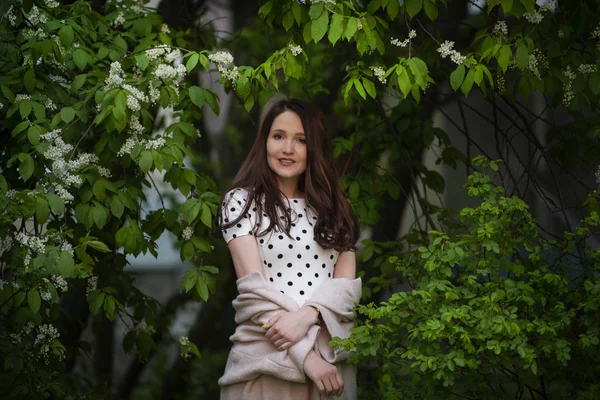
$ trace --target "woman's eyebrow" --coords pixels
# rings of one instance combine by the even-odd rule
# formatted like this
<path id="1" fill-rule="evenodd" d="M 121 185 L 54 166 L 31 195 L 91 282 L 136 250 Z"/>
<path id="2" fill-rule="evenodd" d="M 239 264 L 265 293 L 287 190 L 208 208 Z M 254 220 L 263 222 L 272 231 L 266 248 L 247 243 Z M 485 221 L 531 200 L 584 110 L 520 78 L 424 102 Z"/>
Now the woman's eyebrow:
<path id="1" fill-rule="evenodd" d="M 274 132 L 287 134 L 288 132 L 286 130 L 278 128 L 271 131 L 271 133 L 275 133 Z M 298 132 L 293 135 L 300 136 L 305 136 L 305 133 L 303 132 Z"/>

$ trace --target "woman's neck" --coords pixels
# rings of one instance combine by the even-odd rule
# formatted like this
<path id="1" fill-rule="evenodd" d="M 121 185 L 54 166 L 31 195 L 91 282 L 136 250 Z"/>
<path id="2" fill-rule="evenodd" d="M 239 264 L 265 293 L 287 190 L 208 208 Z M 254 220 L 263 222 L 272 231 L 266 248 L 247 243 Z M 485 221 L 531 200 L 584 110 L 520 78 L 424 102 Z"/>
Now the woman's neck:
<path id="1" fill-rule="evenodd" d="M 279 190 L 288 198 L 304 198 L 303 193 L 299 191 L 298 180 L 288 181 L 278 180 Z"/>

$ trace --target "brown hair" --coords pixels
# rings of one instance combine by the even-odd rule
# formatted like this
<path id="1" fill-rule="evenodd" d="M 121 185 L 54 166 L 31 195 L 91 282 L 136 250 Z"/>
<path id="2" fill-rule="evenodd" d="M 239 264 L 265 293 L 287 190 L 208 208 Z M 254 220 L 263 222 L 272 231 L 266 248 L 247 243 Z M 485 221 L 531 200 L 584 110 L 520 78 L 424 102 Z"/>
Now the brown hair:
<path id="1" fill-rule="evenodd" d="M 253 232 L 258 236 L 263 236 L 268 232 L 275 229 L 289 234 L 292 221 L 289 213 L 284 211 L 288 209 L 283 193 L 279 190 L 274 172 L 270 168 L 267 161 L 266 144 L 273 121 L 277 116 L 286 111 L 292 111 L 300 117 L 306 138 L 307 154 L 307 164 L 306 171 L 299 179 L 299 190 L 303 192 L 308 206 L 315 211 L 318 218 L 314 227 L 315 241 L 325 249 L 333 248 L 339 251 L 354 250 L 359 236 L 359 224 L 341 189 L 339 178 L 332 159 L 330 144 L 326 134 L 323 114 L 315 105 L 296 99 L 283 99 L 275 102 L 264 114 L 254 144 L 233 181 L 230 189 L 243 188 L 248 191 L 248 199 L 239 217 L 234 220 L 223 224 L 221 211 L 218 217 L 218 226 L 222 229 L 226 229 L 238 223 L 247 213 L 253 203 L 256 208 L 257 221 Z M 264 213 L 271 220 L 265 230 L 258 232 Z"/>

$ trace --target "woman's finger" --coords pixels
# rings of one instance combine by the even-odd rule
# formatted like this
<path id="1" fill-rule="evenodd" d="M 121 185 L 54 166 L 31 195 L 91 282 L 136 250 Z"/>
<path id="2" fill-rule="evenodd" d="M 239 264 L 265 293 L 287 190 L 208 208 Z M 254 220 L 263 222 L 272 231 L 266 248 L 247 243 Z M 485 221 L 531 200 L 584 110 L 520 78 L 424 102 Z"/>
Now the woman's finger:
<path id="1" fill-rule="evenodd" d="M 344 383 L 339 373 L 336 373 L 336 379 L 338 383 L 339 387 L 339 390 L 336 394 L 337 397 L 339 397 L 343 394 L 344 388 Z"/>
<path id="2" fill-rule="evenodd" d="M 332 386 L 330 381 L 327 377 L 323 379 L 324 393 L 329 396 L 330 394 L 334 392 L 333 390 L 333 386 Z"/>

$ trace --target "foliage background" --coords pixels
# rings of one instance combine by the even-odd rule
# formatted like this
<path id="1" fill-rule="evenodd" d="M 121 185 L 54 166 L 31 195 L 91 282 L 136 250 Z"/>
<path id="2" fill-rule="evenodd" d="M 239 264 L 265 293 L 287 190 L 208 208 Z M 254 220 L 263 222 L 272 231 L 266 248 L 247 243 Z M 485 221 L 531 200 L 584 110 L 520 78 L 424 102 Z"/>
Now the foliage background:
<path id="1" fill-rule="evenodd" d="M 234 2 L 222 5 L 236 25 L 223 40 L 213 2 L 161 1 L 155 11 L 136 1 L 70 2 L 22 0 L 0 5 L 2 143 L 0 189 L 2 256 L 0 299 L 0 351 L 3 368 L 0 387 L 13 398 L 192 398 L 215 398 L 234 323 L 230 303 L 236 292 L 227 249 L 210 231 L 220 197 L 252 142 L 261 106 L 278 91 L 312 100 L 326 113 L 344 186 L 365 232 L 358 256 L 365 288 L 359 313 L 362 322 L 350 339 L 336 343 L 357 350 L 362 398 L 599 398 L 598 308 L 600 301 L 597 241 L 598 93 L 600 89 L 598 4 L 593 1 L 538 2 L 530 0 L 450 1 L 418 0 Z M 187 270 L 178 289 L 162 305 L 142 290 L 126 267 L 132 256 L 157 253 L 156 242 L 165 231 L 171 233 Z M 185 338 L 173 334 L 173 327 L 189 301 L 202 303 Z M 116 347 L 134 354 L 122 376 L 115 376 Z M 207 109 L 228 120 L 220 134 L 213 133 L 215 120 Z M 156 207 L 147 199 L 151 192 L 160 193 Z M 234 57 L 217 51 L 227 47 Z"/>

